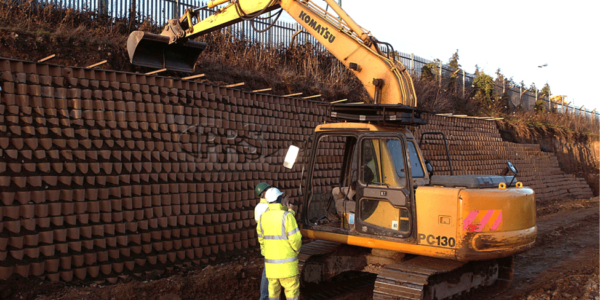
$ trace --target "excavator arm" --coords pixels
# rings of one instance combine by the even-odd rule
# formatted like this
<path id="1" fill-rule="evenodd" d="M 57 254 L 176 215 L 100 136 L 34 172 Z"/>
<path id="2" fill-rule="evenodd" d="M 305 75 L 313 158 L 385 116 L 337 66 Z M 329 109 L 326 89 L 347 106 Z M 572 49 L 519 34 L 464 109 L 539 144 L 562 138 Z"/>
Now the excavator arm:
<path id="1" fill-rule="evenodd" d="M 396 53 L 384 54 L 380 49 L 380 45 L 390 45 L 378 41 L 367 31 L 355 23 L 334 0 L 325 0 L 327 4 L 338 16 L 332 15 L 311 0 L 216 0 L 209 2 L 208 7 L 212 8 L 222 4 L 226 4 L 212 15 L 202 20 L 198 20 L 198 10 L 188 9 L 180 19 L 170 20 L 160 35 L 137 31 L 131 34 L 128 41 L 128 50 L 132 64 L 152 67 L 191 72 L 198 57 L 207 44 L 191 41 L 196 37 L 231 25 L 246 20 L 250 20 L 270 11 L 281 8 L 287 12 L 338 59 L 357 76 L 366 89 L 374 103 L 385 104 L 399 104 L 416 106 L 417 100 L 411 76 L 405 67 L 392 56 Z"/>

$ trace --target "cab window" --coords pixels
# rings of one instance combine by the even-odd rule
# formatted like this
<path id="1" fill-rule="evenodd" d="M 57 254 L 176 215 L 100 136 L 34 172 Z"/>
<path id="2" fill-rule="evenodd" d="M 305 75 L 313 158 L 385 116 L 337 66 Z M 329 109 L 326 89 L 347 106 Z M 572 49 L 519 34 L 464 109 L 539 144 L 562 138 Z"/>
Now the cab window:
<path id="1" fill-rule="evenodd" d="M 390 187 L 404 187 L 406 184 L 406 180 L 403 145 L 399 139 L 393 138 L 379 138 L 375 139 L 363 139 L 361 143 L 361 182 L 366 185 L 372 184 L 387 185 Z"/>
<path id="2" fill-rule="evenodd" d="M 362 158 L 361 162 L 362 170 L 362 176 L 361 181 L 366 184 L 375 183 L 380 183 L 380 175 L 378 163 L 378 159 L 376 153 L 375 145 L 372 139 L 365 139 L 362 143 Z"/>
<path id="3" fill-rule="evenodd" d="M 408 141 L 408 145 L 409 155 L 411 167 L 411 173 L 413 178 L 423 178 L 424 176 L 424 170 L 417 152 L 415 145 L 412 141 Z"/>
<path id="4" fill-rule="evenodd" d="M 402 146 L 399 140 L 395 139 L 390 139 L 386 141 L 395 169 L 397 177 L 403 178 L 406 177 L 405 172 L 404 162 L 403 155 Z"/>

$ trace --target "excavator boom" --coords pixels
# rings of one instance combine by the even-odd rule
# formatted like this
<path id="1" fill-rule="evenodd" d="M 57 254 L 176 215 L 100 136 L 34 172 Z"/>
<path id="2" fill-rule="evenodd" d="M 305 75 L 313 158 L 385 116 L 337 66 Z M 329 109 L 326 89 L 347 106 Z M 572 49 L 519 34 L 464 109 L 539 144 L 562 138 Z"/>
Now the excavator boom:
<path id="1" fill-rule="evenodd" d="M 329 6 L 337 15 L 333 15 L 310 0 L 218 0 L 209 2 L 208 7 L 211 8 L 221 4 L 227 4 L 212 15 L 195 23 L 192 21 L 198 18 L 198 10 L 188 9 L 180 19 L 170 20 L 160 35 L 136 31 L 131 34 L 128 41 L 128 50 L 132 64 L 150 67 L 181 71 L 193 72 L 195 63 L 206 44 L 192 41 L 192 39 L 245 20 L 250 20 L 274 9 L 281 8 L 287 12 L 338 59 L 357 76 L 366 89 L 374 104 L 399 104 L 416 106 L 417 100 L 411 76 L 406 68 L 394 58 L 395 53 L 383 53 L 379 48 L 386 43 L 380 42 L 348 16 L 334 0 L 325 0 Z"/>

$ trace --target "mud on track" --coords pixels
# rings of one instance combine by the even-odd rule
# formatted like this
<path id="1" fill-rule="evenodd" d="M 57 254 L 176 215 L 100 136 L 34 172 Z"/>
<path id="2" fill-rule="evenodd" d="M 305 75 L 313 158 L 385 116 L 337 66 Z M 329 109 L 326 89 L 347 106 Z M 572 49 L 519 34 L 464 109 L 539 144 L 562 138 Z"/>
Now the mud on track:
<path id="1" fill-rule="evenodd" d="M 464 298 L 471 299 L 498 299 L 502 300 L 515 299 L 539 300 L 562 299 L 598 299 L 599 243 L 599 214 L 598 197 L 588 200 L 573 200 L 555 204 L 551 210 L 546 206 L 538 209 L 538 221 L 539 233 L 536 248 L 517 256 L 515 264 L 515 275 L 511 288 L 499 294 L 488 291 L 479 291 Z M 262 260 L 257 250 L 252 250 L 239 257 L 221 257 L 221 263 L 213 266 L 204 266 L 176 269 L 161 276 L 148 277 L 108 286 L 99 285 L 89 281 L 70 283 L 55 283 L 45 282 L 35 279 L 13 279 L 0 286 L 0 299 L 84 299 L 88 300 L 101 299 L 156 299 L 165 300 L 188 299 L 257 299 L 259 293 L 260 277 L 262 270 Z M 350 289 L 345 286 L 345 282 L 338 281 L 310 287 L 303 295 L 303 299 L 371 299 L 371 288 L 367 283 Z M 347 280 L 360 283 L 361 278 L 354 275 Z M 366 281 L 370 280 L 367 276 L 362 278 Z"/>

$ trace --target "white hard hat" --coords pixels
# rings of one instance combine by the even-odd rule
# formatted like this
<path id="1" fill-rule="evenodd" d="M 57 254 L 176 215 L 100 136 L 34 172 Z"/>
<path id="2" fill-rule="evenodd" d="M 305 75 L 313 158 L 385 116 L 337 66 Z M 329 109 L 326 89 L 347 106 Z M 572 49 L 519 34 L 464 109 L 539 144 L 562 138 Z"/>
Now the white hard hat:
<path id="1" fill-rule="evenodd" d="M 265 200 L 266 198 L 267 202 L 271 203 L 275 202 L 278 198 L 280 196 L 284 194 L 283 192 L 276 188 L 270 188 L 266 191 L 265 196 Z"/>

